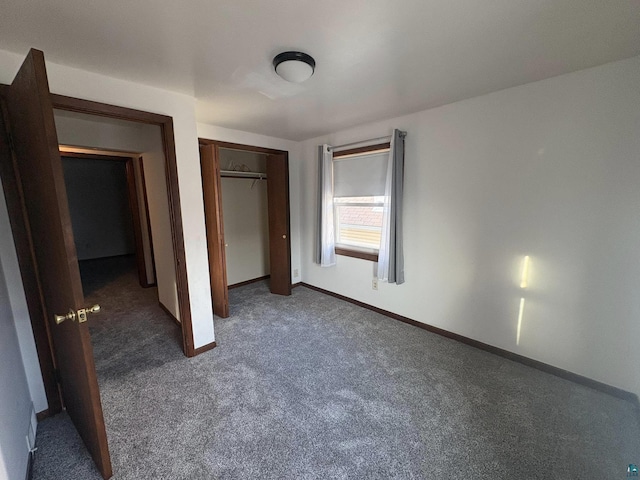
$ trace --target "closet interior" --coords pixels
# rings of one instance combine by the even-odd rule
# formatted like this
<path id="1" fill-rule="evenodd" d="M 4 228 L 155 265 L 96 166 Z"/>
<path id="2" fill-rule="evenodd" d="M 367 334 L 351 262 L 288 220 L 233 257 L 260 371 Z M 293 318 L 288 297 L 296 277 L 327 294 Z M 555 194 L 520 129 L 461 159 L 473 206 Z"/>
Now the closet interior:
<path id="1" fill-rule="evenodd" d="M 267 188 L 267 155 L 263 153 L 224 148 L 219 148 L 222 205 L 227 277 L 227 285 L 231 287 L 257 279 L 266 278 L 270 275 L 269 250 L 269 222 Z"/>

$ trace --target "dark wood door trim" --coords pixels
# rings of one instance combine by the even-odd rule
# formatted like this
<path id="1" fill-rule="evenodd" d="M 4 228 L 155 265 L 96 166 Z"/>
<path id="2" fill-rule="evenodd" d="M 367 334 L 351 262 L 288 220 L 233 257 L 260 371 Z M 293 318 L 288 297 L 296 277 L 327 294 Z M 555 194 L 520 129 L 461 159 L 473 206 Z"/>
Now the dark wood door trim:
<path id="1" fill-rule="evenodd" d="M 147 278 L 147 268 L 144 251 L 142 228 L 139 203 L 138 199 L 139 195 L 136 183 L 136 177 L 133 163 L 135 159 L 130 157 L 126 162 L 126 177 L 130 211 L 132 219 L 134 232 L 135 253 L 139 282 L 140 286 L 147 289 L 150 285 Z"/>
<path id="2" fill-rule="evenodd" d="M 60 156 L 63 157 L 76 158 L 88 160 L 104 160 L 109 161 L 126 162 L 134 157 L 119 155 L 115 155 L 111 156 L 104 153 L 79 152 L 75 151 L 73 152 L 64 150 L 62 147 L 60 150 Z"/>
<path id="3" fill-rule="evenodd" d="M 159 126 L 161 130 L 165 160 L 165 167 L 173 248 L 176 276 L 176 283 L 183 342 L 183 350 L 186 356 L 191 357 L 196 355 L 194 346 L 191 310 L 190 305 L 182 220 L 180 202 L 173 122 L 173 117 L 117 106 L 60 95 L 52 94 L 51 99 L 55 109 L 70 111 L 155 125 Z"/>
<path id="4" fill-rule="evenodd" d="M 286 177 L 286 192 L 284 192 L 286 196 L 286 234 L 286 257 L 287 278 L 288 288 L 284 289 L 288 291 L 287 295 L 291 295 L 291 274 L 290 270 L 291 260 L 290 229 L 290 216 L 288 174 L 288 152 L 286 151 L 256 146 L 199 138 L 199 143 L 201 147 L 201 163 L 202 161 L 202 147 L 211 147 L 215 150 L 222 148 L 258 153 L 276 156 L 283 158 L 286 165 L 286 172 L 284 172 Z M 204 205 L 206 218 L 222 217 L 222 201 L 220 192 L 220 198 L 215 198 L 210 195 L 208 199 L 205 193 Z M 204 164 L 202 168 L 203 184 L 203 191 L 216 182 L 220 182 L 219 164 L 217 172 L 211 168 L 206 171 Z M 210 270 L 212 285 L 214 280 L 213 277 L 220 274 L 216 273 L 221 267 L 224 274 L 224 280 L 226 286 L 226 262 L 215 270 L 211 263 L 211 257 L 216 258 L 212 253 L 211 246 L 209 246 Z M 271 246 L 274 244 L 271 238 L 273 207 L 270 202 L 269 210 L 270 244 L 270 257 L 272 262 L 274 257 Z M 267 184 L 269 190 L 269 177 L 267 174 Z M 207 232 L 209 235 L 209 226 L 207 226 Z M 278 236 L 282 237 L 282 231 Z M 279 255 L 275 258 L 281 258 Z M 273 275 L 271 277 L 273 281 Z"/>
<path id="5" fill-rule="evenodd" d="M 92 115 L 100 116 L 141 123 L 157 125 L 162 125 L 172 121 L 172 117 L 164 115 L 113 105 L 78 98 L 51 93 L 51 99 L 54 109 L 70 111 Z"/>
<path id="6" fill-rule="evenodd" d="M 211 293 L 214 313 L 221 318 L 228 318 L 229 312 L 228 287 L 226 265 L 226 251 L 224 236 L 224 229 L 219 158 L 218 146 L 214 145 L 201 145 L 200 150 L 202 185 L 205 210 L 205 218 L 209 265 Z"/>
<path id="7" fill-rule="evenodd" d="M 157 275 L 155 263 L 155 257 L 152 238 L 151 221 L 150 223 L 149 207 L 145 177 L 143 157 L 141 155 L 138 159 L 139 171 L 142 192 L 142 196 L 144 203 L 145 217 L 146 221 L 147 237 L 149 241 L 150 260 L 153 273 L 153 282 L 147 282 L 149 287 L 157 285 Z"/>
<path id="8" fill-rule="evenodd" d="M 269 155 L 273 155 L 286 154 L 288 157 L 288 151 L 281 150 L 263 147 L 240 144 L 202 138 L 198 139 L 200 145 L 215 145 L 221 148 L 251 152 L 257 153 L 261 153 Z"/>

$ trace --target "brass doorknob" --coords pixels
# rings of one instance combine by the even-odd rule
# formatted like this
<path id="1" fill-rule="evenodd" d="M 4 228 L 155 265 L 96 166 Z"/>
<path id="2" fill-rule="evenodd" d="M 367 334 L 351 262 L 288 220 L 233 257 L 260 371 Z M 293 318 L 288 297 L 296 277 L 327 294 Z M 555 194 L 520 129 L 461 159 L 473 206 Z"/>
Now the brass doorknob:
<path id="1" fill-rule="evenodd" d="M 70 312 L 65 315 L 54 315 L 54 318 L 57 325 L 58 325 L 65 321 L 66 320 L 75 320 L 76 316 L 76 313 L 71 309 L 68 311 Z"/>
<path id="2" fill-rule="evenodd" d="M 97 313 L 101 311 L 101 308 L 99 304 L 95 304 L 95 305 L 89 308 L 85 309 L 87 313 Z"/>
<path id="3" fill-rule="evenodd" d="M 87 314 L 92 313 L 98 313 L 101 309 L 100 305 L 96 304 L 96 305 L 82 309 L 78 309 L 77 313 L 70 309 L 66 315 L 53 315 L 57 326 L 66 320 L 70 320 L 75 321 L 77 317 L 78 323 L 83 323 L 87 321 Z"/>
<path id="4" fill-rule="evenodd" d="M 286 239 L 286 235 L 282 235 L 282 238 L 285 239 Z"/>

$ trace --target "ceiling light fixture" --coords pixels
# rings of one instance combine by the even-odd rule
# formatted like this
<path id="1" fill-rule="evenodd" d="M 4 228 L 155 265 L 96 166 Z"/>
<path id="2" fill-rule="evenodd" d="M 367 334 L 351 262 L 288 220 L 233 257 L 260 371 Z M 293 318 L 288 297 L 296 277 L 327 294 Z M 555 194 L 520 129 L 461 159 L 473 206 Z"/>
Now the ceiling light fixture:
<path id="1" fill-rule="evenodd" d="M 277 74 L 284 79 L 290 82 L 296 83 L 300 83 L 305 81 L 313 75 L 315 68 L 315 61 L 310 55 L 300 52 L 292 51 L 288 51 L 278 54 L 273 60 L 273 65 Z"/>

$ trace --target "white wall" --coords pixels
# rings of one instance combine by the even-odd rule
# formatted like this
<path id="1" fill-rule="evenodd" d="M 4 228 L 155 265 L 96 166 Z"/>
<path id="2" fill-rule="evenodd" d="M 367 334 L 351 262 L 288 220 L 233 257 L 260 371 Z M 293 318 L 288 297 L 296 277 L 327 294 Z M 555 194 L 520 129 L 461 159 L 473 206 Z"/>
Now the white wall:
<path id="1" fill-rule="evenodd" d="M 62 160 L 69 207 L 78 259 L 81 260 L 123 255 L 135 254 L 135 247 L 133 225 L 129 204 L 125 163 L 111 160 L 89 160 L 63 156 Z"/>
<path id="2" fill-rule="evenodd" d="M 198 137 L 211 140 L 216 140 L 244 145 L 275 149 L 289 152 L 289 178 L 290 200 L 291 258 L 291 278 L 293 283 L 301 282 L 301 265 L 300 200 L 301 196 L 300 187 L 300 143 L 282 139 L 204 124 L 198 122 Z"/>
<path id="3" fill-rule="evenodd" d="M 223 178 L 221 180 L 224 231 L 226 250 L 227 284 L 231 285 L 269 275 L 269 249 L 267 181 L 244 178 Z M 220 149 L 221 170 L 230 169 L 232 165 L 245 165 L 253 172 L 266 172 L 266 155 L 250 152 L 224 149 Z"/>
<path id="4" fill-rule="evenodd" d="M 4 194 L 0 192 L 0 261 L 4 275 L 5 286 L 8 296 L 0 302 L 0 308 L 9 307 L 14 322 L 23 366 L 27 378 L 29 393 L 36 412 L 41 412 L 49 408 L 43 382 L 27 304 L 12 233 L 10 227 Z M 0 391 L 6 388 L 4 381 L 0 380 Z M 0 407 L 0 412 L 4 411 Z"/>
<path id="5" fill-rule="evenodd" d="M 21 480 L 25 478 L 28 459 L 28 451 L 26 437 L 29 433 L 31 420 L 31 398 L 19 347 L 5 275 L 0 264 L 0 386 L 0 442 L 0 478 L 10 480 Z"/>
<path id="6" fill-rule="evenodd" d="M 179 314 L 174 260 L 165 170 L 165 164 L 160 127 L 157 126 L 60 111 L 54 111 L 59 144 L 142 153 L 145 181 L 146 184 L 155 260 L 159 301 L 179 320 Z"/>
<path id="7" fill-rule="evenodd" d="M 626 60 L 514 88 L 422 112 L 356 128 L 301 143 L 301 213 L 303 281 L 328 290 L 640 394 L 640 320 L 640 248 L 640 57 Z M 324 142 L 336 145 L 387 135 L 394 127 L 406 130 L 405 213 L 405 239 L 406 285 L 381 284 L 379 291 L 372 290 L 373 262 L 339 256 L 336 268 L 321 268 L 313 263 L 316 214 L 316 146 Z M 531 255 L 529 287 L 524 291 L 518 284 L 523 256 Z M 520 344 L 515 344 L 520 298 L 525 298 Z"/>

